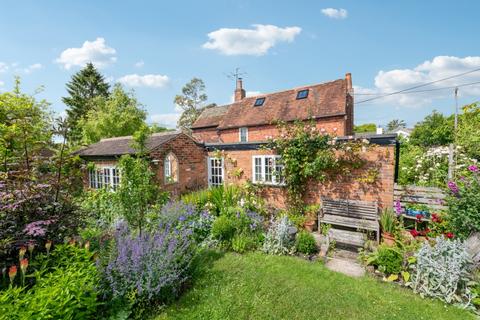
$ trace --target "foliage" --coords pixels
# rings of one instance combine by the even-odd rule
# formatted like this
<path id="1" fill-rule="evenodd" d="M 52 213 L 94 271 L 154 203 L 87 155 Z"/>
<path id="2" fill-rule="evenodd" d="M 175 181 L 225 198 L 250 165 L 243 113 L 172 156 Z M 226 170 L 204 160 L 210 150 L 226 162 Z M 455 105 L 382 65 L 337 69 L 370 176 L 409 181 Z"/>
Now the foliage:
<path id="1" fill-rule="evenodd" d="M 290 207 L 304 207 L 303 196 L 306 190 L 307 184 L 310 180 L 324 181 L 335 176 L 340 173 L 344 176 L 348 176 L 355 170 L 363 167 L 366 161 L 360 156 L 360 152 L 366 149 L 367 145 L 366 141 L 360 142 L 356 141 L 337 143 L 335 139 L 316 127 L 315 122 L 310 122 L 306 123 L 298 121 L 293 124 L 279 123 L 280 137 L 276 138 L 270 140 L 267 148 L 273 150 L 281 156 L 288 198 Z"/>
<path id="2" fill-rule="evenodd" d="M 415 255 L 417 259 L 412 276 L 412 281 L 411 285 L 415 292 L 419 292 L 423 296 L 438 298 L 448 303 L 461 302 L 467 298 L 468 291 L 467 284 L 470 279 L 470 258 L 463 243 L 459 240 L 449 240 L 442 237 L 437 237 L 432 245 L 426 241 L 421 249 Z"/>
<path id="3" fill-rule="evenodd" d="M 33 275 L 36 281 L 32 288 L 10 286 L 7 290 L 0 291 L 0 312 L 2 319 L 30 319 L 34 318 L 53 319 L 84 319 L 94 317 L 99 306 L 99 298 L 96 287 L 99 280 L 92 253 L 85 249 L 78 248 L 68 245 L 61 245 L 56 247 L 49 257 L 45 255 L 40 257 L 37 263 L 39 268 Z"/>
<path id="4" fill-rule="evenodd" d="M 408 177 L 407 183 L 413 183 L 418 185 L 444 187 L 448 178 L 449 146 L 441 146 L 429 148 L 420 153 L 417 153 L 409 164 L 409 167 L 405 167 L 406 163 L 401 163 L 402 175 Z M 477 161 L 466 156 L 461 146 L 457 146 L 456 151 L 456 162 L 455 169 L 458 175 L 469 175 L 467 167 L 478 162 Z"/>
<path id="5" fill-rule="evenodd" d="M 387 246 L 383 244 L 381 244 L 376 251 L 369 256 L 367 260 L 367 264 L 370 264 L 378 267 L 379 271 L 380 271 L 386 274 L 398 274 L 402 270 L 403 260 L 403 254 L 399 248 Z"/>
<path id="6" fill-rule="evenodd" d="M 81 209 L 85 212 L 91 223 L 96 225 L 101 229 L 107 229 L 113 226 L 117 220 L 121 218 L 121 214 L 122 210 L 118 198 L 117 194 L 106 189 L 101 189 L 97 190 L 86 190 L 83 195 L 77 199 L 77 201 Z"/>
<path id="7" fill-rule="evenodd" d="M 415 125 L 409 139 L 412 144 L 425 147 L 440 146 L 448 145 L 449 143 L 453 142 L 453 117 L 451 116 L 447 117 L 440 113 L 434 110 L 431 114 L 424 118 L 424 120 Z"/>
<path id="8" fill-rule="evenodd" d="M 238 319 L 303 319 L 307 320 L 332 319 L 383 319 L 410 320 L 414 319 L 463 320 L 476 319 L 473 314 L 465 310 L 430 299 L 424 299 L 408 290 L 380 282 L 376 279 L 369 277 L 348 277 L 340 273 L 328 270 L 322 263 L 313 263 L 295 257 L 283 256 L 268 256 L 255 252 L 242 255 L 209 251 L 198 259 L 198 267 L 193 276 L 193 288 L 180 297 L 178 301 L 160 311 L 155 319 L 169 320 L 178 319 L 223 319 L 227 320 Z"/>
<path id="9" fill-rule="evenodd" d="M 169 225 L 160 225 L 156 231 L 137 234 L 129 229 L 126 223 L 120 222 L 114 234 L 114 247 L 106 262 L 100 263 L 99 266 L 103 280 L 103 289 L 114 298 L 125 299 L 133 293 L 138 301 L 144 300 L 165 302 L 177 296 L 182 285 L 187 278 L 187 273 L 193 254 L 193 249 L 190 229 L 176 229 Z"/>
<path id="10" fill-rule="evenodd" d="M 470 157 L 480 160 L 480 103 L 477 102 L 463 107 L 463 114 L 459 118 L 459 124 L 456 138 L 459 145 L 465 148 L 466 154 Z"/>
<path id="11" fill-rule="evenodd" d="M 293 252 L 295 239 L 292 233 L 292 228 L 294 228 L 291 222 L 286 215 L 282 217 L 278 217 L 276 220 L 272 220 L 264 241 L 262 251 L 267 254 L 280 255 L 289 254 Z"/>
<path id="12" fill-rule="evenodd" d="M 204 106 L 204 105 L 208 98 L 205 92 L 205 86 L 204 81 L 198 78 L 194 78 L 182 88 L 182 95 L 176 95 L 173 102 L 183 110 L 182 114 L 179 119 L 177 125 L 181 130 L 190 131 L 191 127 L 196 120 L 204 109 L 215 106 L 215 104 Z"/>
<path id="13" fill-rule="evenodd" d="M 191 205 L 193 205 L 196 209 L 197 210 L 201 210 L 206 209 L 210 197 L 211 189 L 204 189 L 202 190 L 195 191 L 193 192 L 187 193 L 181 196 L 181 200 L 185 203 Z"/>
<path id="14" fill-rule="evenodd" d="M 165 225 L 169 225 L 179 230 L 188 229 L 192 230 L 192 236 L 197 243 L 198 243 L 209 237 L 213 222 L 213 216 L 209 214 L 206 210 L 198 210 L 193 206 L 180 201 L 171 201 L 163 206 L 159 214 L 155 219 L 148 222 L 148 225 L 152 226 Z"/>
<path id="15" fill-rule="evenodd" d="M 380 220 L 379 220 L 382 231 L 388 233 L 392 234 L 396 231 L 397 223 L 396 216 L 392 209 L 390 208 L 386 208 L 388 209 L 383 210 L 380 216 Z"/>
<path id="16" fill-rule="evenodd" d="M 375 123 L 365 123 L 367 124 L 358 125 L 354 126 L 354 132 L 357 133 L 361 133 L 376 132 L 376 129 L 377 127 Z"/>
<path id="17" fill-rule="evenodd" d="M 146 214 L 156 203 L 157 198 L 160 194 L 157 185 L 154 180 L 155 174 L 151 169 L 147 160 L 142 157 L 133 157 L 129 155 L 125 155 L 120 158 L 119 165 L 122 175 L 121 183 L 117 191 L 122 216 L 126 219 L 130 226 L 136 228 L 141 232 L 144 226 Z"/>
<path id="18" fill-rule="evenodd" d="M 257 213 L 252 211 L 247 211 L 239 207 L 230 207 L 225 210 L 225 213 L 216 218 L 213 224 L 211 233 L 213 238 L 219 241 L 226 248 L 242 251 L 244 249 L 254 249 L 260 240 L 261 234 L 263 227 L 263 217 Z M 236 248 L 234 248 L 234 240 Z"/>
<path id="19" fill-rule="evenodd" d="M 72 76 L 71 80 L 66 85 L 68 96 L 62 98 L 63 103 L 67 106 L 67 119 L 69 124 L 70 130 L 69 140 L 74 144 L 80 141 L 82 129 L 77 122 L 84 118 L 90 110 L 94 108 L 95 104 L 95 98 L 100 97 L 108 98 L 109 92 L 109 85 L 95 67 L 92 63 L 87 63 L 85 67 Z"/>
<path id="20" fill-rule="evenodd" d="M 403 185 L 416 184 L 419 178 L 415 169 L 417 164 L 417 160 L 424 155 L 424 148 L 418 146 L 411 143 L 407 139 L 400 138 L 400 144 L 399 171 L 398 184 Z"/>
<path id="21" fill-rule="evenodd" d="M 470 177 L 465 177 L 458 179 L 456 183 L 452 181 L 448 184 L 450 190 L 450 194 L 446 200 L 449 208 L 448 215 L 449 224 L 450 224 L 454 232 L 461 238 L 469 237 L 470 233 L 480 231 L 480 170 L 477 166 L 473 165 L 469 167 L 472 174 Z"/>
<path id="22" fill-rule="evenodd" d="M 387 125 L 386 130 L 389 132 L 402 128 L 406 128 L 406 123 L 404 120 L 394 119 L 395 120 L 391 120 Z"/>
<path id="23" fill-rule="evenodd" d="M 317 248 L 315 239 L 312 234 L 306 231 L 302 231 L 297 234 L 296 238 L 295 247 L 297 252 L 309 255 L 317 252 Z"/>
<path id="24" fill-rule="evenodd" d="M 145 123 L 146 113 L 135 97 L 133 92 L 127 93 L 120 84 L 116 84 L 109 96 L 105 97 L 101 96 L 94 99 L 94 106 L 78 120 L 78 127 L 82 134 L 82 144 L 91 144 L 97 142 L 103 138 L 115 137 L 132 135 Z"/>
<path id="25" fill-rule="evenodd" d="M 43 150 L 48 149 L 51 141 L 52 131 L 52 121 L 51 116 L 48 111 L 49 104 L 45 100 L 37 101 L 34 97 L 21 92 L 20 87 L 20 81 L 17 77 L 15 81 L 15 86 L 12 92 L 5 92 L 0 94 L 0 172 L 6 173 L 10 170 L 18 170 L 19 164 L 29 169 L 33 166 L 35 157 Z"/>

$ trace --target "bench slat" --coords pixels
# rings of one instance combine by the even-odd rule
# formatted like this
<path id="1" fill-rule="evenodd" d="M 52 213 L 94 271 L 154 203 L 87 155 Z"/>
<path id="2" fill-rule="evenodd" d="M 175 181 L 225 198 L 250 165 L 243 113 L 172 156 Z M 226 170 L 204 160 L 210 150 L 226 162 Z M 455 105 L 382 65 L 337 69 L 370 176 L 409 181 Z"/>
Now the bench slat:
<path id="1" fill-rule="evenodd" d="M 350 227 L 355 228 L 360 228 L 370 230 L 374 230 L 374 231 L 378 230 L 378 223 L 375 221 L 360 220 L 355 218 L 351 218 L 332 215 L 324 215 L 320 220 L 321 223 L 325 223 L 334 225 L 338 225 Z"/>

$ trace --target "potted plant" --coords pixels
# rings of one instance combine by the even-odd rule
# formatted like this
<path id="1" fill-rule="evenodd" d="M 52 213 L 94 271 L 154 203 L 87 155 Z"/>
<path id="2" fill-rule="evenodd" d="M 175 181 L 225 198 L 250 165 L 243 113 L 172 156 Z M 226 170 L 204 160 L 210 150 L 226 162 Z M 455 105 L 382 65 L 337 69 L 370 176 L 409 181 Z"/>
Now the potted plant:
<path id="1" fill-rule="evenodd" d="M 304 212 L 306 220 L 304 224 L 304 228 L 309 232 L 313 232 L 315 227 L 317 223 L 318 215 L 320 209 L 320 205 L 316 204 L 312 204 L 305 207 Z"/>
<path id="2" fill-rule="evenodd" d="M 382 213 L 380 217 L 380 226 L 381 224 L 383 242 L 387 245 L 392 247 L 395 243 L 395 239 L 394 234 L 396 227 L 396 218 L 395 214 L 391 208 L 386 208 Z"/>

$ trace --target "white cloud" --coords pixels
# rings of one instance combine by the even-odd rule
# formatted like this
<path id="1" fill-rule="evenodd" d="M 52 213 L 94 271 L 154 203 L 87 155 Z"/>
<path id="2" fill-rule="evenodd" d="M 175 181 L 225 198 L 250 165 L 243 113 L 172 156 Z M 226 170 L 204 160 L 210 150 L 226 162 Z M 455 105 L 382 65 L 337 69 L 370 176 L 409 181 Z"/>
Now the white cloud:
<path id="1" fill-rule="evenodd" d="M 143 67 L 145 63 L 143 62 L 145 61 L 141 60 L 137 62 L 133 65 L 138 68 L 139 68 Z"/>
<path id="2" fill-rule="evenodd" d="M 35 63 L 35 64 L 30 65 L 27 67 L 23 69 L 23 72 L 27 74 L 29 74 L 36 70 L 42 69 L 43 67 L 43 65 L 39 63 Z"/>
<path id="3" fill-rule="evenodd" d="M 426 83 L 449 77 L 475 69 L 480 67 L 480 56 L 466 57 L 462 58 L 453 56 L 438 56 L 428 60 L 411 69 L 397 69 L 385 71 L 383 70 L 379 71 L 375 78 L 375 88 L 369 88 L 355 87 L 355 94 L 365 94 L 356 96 L 357 102 L 373 97 L 368 95 L 375 94 L 385 94 L 398 91 Z M 435 100 L 453 96 L 453 88 L 449 89 L 394 95 L 372 101 L 378 103 L 387 103 L 395 105 L 416 107 L 430 104 Z M 480 71 L 432 84 L 428 86 L 412 90 L 413 91 L 421 91 L 455 86 L 480 81 Z M 460 95 L 467 96 L 476 96 L 480 95 L 480 85 L 476 85 L 460 87 L 459 89 Z"/>
<path id="4" fill-rule="evenodd" d="M 0 62 L 0 73 L 4 73 L 8 71 L 9 67 L 9 65 L 8 64 L 4 62 Z"/>
<path id="5" fill-rule="evenodd" d="M 164 126 L 168 128 L 176 128 L 177 122 L 181 115 L 182 114 L 178 112 L 176 113 L 155 114 L 154 113 L 151 117 L 152 122 L 159 124 L 160 126 Z"/>
<path id="6" fill-rule="evenodd" d="M 54 60 L 68 70 L 75 66 L 82 66 L 91 61 L 96 67 L 102 68 L 112 63 L 116 62 L 116 50 L 113 48 L 106 45 L 104 38 L 98 38 L 93 41 L 85 41 L 81 48 L 68 48 L 61 53 L 60 57 Z"/>
<path id="7" fill-rule="evenodd" d="M 296 26 L 283 28 L 272 25 L 267 25 L 255 24 L 252 29 L 224 28 L 208 33 L 209 41 L 203 44 L 203 48 L 207 49 L 216 50 L 225 55 L 254 55 L 259 56 L 264 55 L 274 46 L 280 42 L 292 42 L 301 31 L 301 28 Z"/>
<path id="8" fill-rule="evenodd" d="M 133 87 L 144 87 L 161 88 L 165 86 L 169 83 L 169 79 L 167 75 L 151 74 L 142 75 L 134 74 L 129 74 L 131 75 L 126 75 L 118 79 L 119 82 L 125 85 Z"/>
<path id="9" fill-rule="evenodd" d="M 331 18 L 338 19 L 344 19 L 348 17 L 348 11 L 345 9 L 339 8 L 341 9 L 331 8 L 326 8 L 321 10 L 324 15 Z"/>
<path id="10" fill-rule="evenodd" d="M 4 86 L 6 84 L 2 81 L 0 81 L 0 87 Z"/>

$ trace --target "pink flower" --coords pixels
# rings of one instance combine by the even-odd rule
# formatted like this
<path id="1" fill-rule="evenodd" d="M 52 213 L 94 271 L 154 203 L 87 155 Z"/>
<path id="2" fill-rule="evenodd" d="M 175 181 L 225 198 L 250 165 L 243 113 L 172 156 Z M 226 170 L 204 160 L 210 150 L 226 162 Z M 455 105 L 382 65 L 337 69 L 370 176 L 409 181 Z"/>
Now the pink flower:
<path id="1" fill-rule="evenodd" d="M 459 193 L 459 191 L 458 187 L 455 182 L 451 181 L 449 181 L 448 184 L 448 186 L 452 193 L 457 194 Z"/>
<path id="2" fill-rule="evenodd" d="M 479 172 L 479 168 L 475 165 L 472 165 L 468 167 L 468 170 L 472 172 Z"/>

